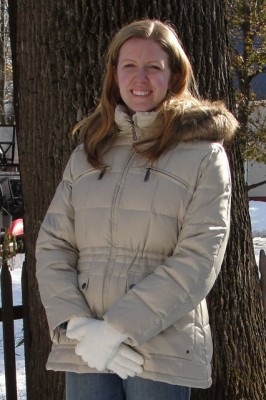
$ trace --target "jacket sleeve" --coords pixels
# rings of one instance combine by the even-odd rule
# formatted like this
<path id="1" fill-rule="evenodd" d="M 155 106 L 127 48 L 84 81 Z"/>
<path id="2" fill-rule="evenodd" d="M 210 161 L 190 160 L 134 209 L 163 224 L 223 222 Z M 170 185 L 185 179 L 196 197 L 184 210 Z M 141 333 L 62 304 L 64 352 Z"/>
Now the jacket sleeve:
<path id="1" fill-rule="evenodd" d="M 104 319 L 115 328 L 128 336 L 131 345 L 141 345 L 164 330 L 194 309 L 206 296 L 212 287 L 219 272 L 225 252 L 229 232 L 231 188 L 230 175 L 227 157 L 222 146 L 218 145 L 201 161 L 196 189 L 186 211 L 181 230 L 179 234 L 174 252 L 170 257 L 166 258 L 164 264 L 157 267 L 154 272 L 132 288 L 115 304 L 105 314 Z"/>
<path id="2" fill-rule="evenodd" d="M 57 189 L 53 199 L 49 207 L 39 232 L 36 245 L 36 273 L 42 302 L 46 312 L 51 337 L 53 341 L 57 342 L 59 330 L 56 328 L 74 316 L 91 316 L 88 306 L 78 288 L 77 275 L 78 252 L 75 239 L 74 217 L 74 213 L 71 201 L 72 184 L 71 169 L 71 157 L 65 169 L 62 180 Z"/>

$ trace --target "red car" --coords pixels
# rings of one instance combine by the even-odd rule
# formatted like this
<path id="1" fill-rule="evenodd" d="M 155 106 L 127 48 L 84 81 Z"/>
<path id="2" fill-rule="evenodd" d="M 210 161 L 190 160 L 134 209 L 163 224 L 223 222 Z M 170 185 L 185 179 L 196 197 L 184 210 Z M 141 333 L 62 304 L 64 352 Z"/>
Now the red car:
<path id="1" fill-rule="evenodd" d="M 9 233 L 15 236 L 17 242 L 23 242 L 24 235 L 23 222 L 23 203 L 21 186 L 19 172 L 0 172 L 0 206 L 1 210 L 0 225 L 0 243 L 2 243 L 4 236 L 6 227 Z"/>

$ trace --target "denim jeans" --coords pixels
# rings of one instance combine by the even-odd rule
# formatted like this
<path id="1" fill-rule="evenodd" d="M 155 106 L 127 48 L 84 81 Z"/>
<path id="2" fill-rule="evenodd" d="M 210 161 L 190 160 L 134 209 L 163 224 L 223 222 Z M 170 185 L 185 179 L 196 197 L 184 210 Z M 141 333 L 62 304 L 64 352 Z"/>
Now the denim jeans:
<path id="1" fill-rule="evenodd" d="M 97 373 L 85 374 L 78 374 L 70 372 L 66 372 L 66 400 L 189 400 L 191 389 L 187 387 L 169 384 L 136 377 L 123 380 L 114 374 L 101 374 Z"/>

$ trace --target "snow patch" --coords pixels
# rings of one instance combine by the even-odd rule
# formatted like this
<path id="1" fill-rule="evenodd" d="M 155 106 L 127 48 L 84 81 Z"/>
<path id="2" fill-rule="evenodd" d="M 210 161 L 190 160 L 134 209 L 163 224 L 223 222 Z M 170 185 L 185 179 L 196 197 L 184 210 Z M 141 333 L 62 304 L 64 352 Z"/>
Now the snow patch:
<path id="1" fill-rule="evenodd" d="M 258 237 L 266 238 L 266 202 L 253 201 L 249 201 L 249 212 L 251 220 L 252 230 L 252 234 L 253 238 Z"/>

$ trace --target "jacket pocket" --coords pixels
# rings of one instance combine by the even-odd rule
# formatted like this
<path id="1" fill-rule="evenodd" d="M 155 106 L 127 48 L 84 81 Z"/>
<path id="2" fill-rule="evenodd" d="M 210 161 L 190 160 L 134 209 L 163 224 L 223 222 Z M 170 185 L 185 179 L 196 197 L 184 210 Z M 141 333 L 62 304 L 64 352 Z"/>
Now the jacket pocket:
<path id="1" fill-rule="evenodd" d="M 103 307 L 102 290 L 103 280 L 101 275 L 97 275 L 91 274 L 87 270 L 78 274 L 78 286 L 80 291 L 83 295 L 88 305 L 90 311 L 95 318 L 101 318 L 103 314 Z"/>
<path id="2" fill-rule="evenodd" d="M 101 171 L 93 167 L 91 168 L 89 168 L 83 172 L 83 173 L 79 175 L 75 181 L 75 185 L 80 179 L 84 179 L 82 178 L 92 175 L 94 175 L 96 180 L 97 179 L 101 176 Z"/>
<path id="3" fill-rule="evenodd" d="M 176 346 L 177 354 L 176 352 L 177 357 L 185 358 L 186 359 L 191 360 L 194 358 L 195 354 L 195 310 L 193 310 L 185 316 L 180 320 L 173 324 L 173 327 L 176 333 Z"/>
<path id="4" fill-rule="evenodd" d="M 179 176 L 167 171 L 157 168 L 153 167 L 149 167 L 148 169 L 147 167 L 145 179 L 147 181 L 149 178 L 150 173 L 153 173 L 159 176 L 165 177 L 166 178 L 180 185 L 180 184 L 187 189 L 191 189 L 191 185 L 187 181 L 180 177 Z"/>
<path id="5" fill-rule="evenodd" d="M 141 350 L 145 353 L 155 358 L 161 358 L 183 360 L 193 360 L 195 357 L 195 313 L 196 312 L 192 311 L 181 319 L 141 346 Z"/>
<path id="6" fill-rule="evenodd" d="M 127 290 L 133 289 L 132 288 L 146 277 L 151 274 L 155 270 L 156 266 L 144 266 L 146 267 L 141 266 L 140 268 L 136 269 L 137 268 L 131 269 L 129 269 L 127 275 Z"/>

